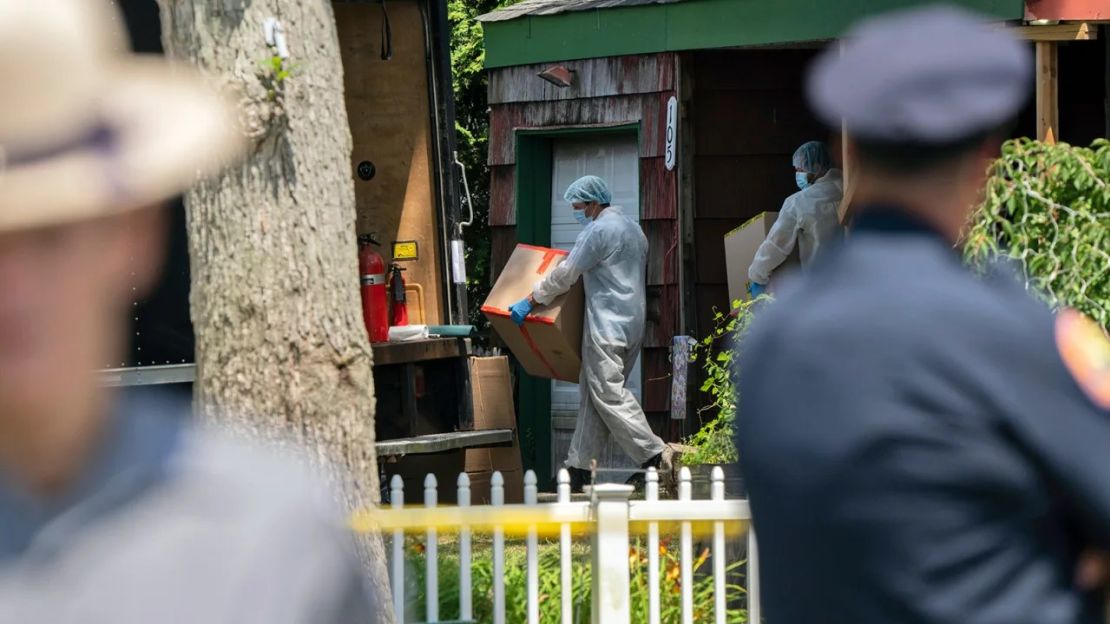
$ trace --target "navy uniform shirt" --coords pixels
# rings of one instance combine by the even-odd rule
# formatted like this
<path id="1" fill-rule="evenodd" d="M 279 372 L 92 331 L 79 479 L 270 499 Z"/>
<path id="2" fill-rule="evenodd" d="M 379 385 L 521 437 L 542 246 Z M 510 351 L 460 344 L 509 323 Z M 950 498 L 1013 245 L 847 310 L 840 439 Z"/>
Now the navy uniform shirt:
<path id="1" fill-rule="evenodd" d="M 957 251 L 932 231 L 892 210 L 869 209 L 850 238 L 763 312 L 741 345 L 738 443 L 759 542 L 766 618 L 773 624 L 1055 624 L 1101 621 L 1099 598 L 1079 592 L 1074 583 L 1077 558 L 1086 547 L 1110 549 L 1110 416 L 1089 399 L 1065 367 L 1054 339 L 1054 316 L 1003 270 L 980 278 L 965 268 Z"/>

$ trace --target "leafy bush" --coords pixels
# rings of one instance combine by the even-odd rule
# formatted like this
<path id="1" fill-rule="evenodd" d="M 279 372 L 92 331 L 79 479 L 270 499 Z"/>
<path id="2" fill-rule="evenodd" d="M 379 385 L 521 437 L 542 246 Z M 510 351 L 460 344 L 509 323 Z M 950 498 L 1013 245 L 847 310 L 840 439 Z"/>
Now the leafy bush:
<path id="1" fill-rule="evenodd" d="M 1013 259 L 1024 274 L 1027 286 L 1054 307 L 1072 307 L 1092 317 L 1105 328 L 1110 328 L 1110 141 L 1101 138 L 1088 148 L 1018 139 L 1004 143 L 1001 158 L 992 165 L 984 202 L 975 212 L 965 240 L 965 256 L 973 266 L 984 268 L 990 260 L 999 255 Z"/>
<path id="2" fill-rule="evenodd" d="M 700 390 L 710 396 L 711 403 L 699 411 L 699 416 L 708 410 L 717 412 L 697 432 L 684 441 L 694 450 L 683 454 L 681 461 L 687 465 L 722 464 L 737 462 L 738 455 L 734 440 L 734 425 L 736 414 L 737 392 L 734 381 L 732 363 L 738 351 L 737 340 L 750 324 L 754 301 L 733 301 L 734 312 L 727 315 L 718 311 L 714 312 L 714 329 L 695 346 L 692 358 L 701 360 L 706 376 Z"/>
<path id="3" fill-rule="evenodd" d="M 538 554 L 538 587 L 540 620 L 541 624 L 556 624 L 561 621 L 560 555 L 558 541 L 540 543 Z M 506 622 L 517 623 L 527 622 L 527 550 L 519 543 L 506 545 L 504 567 Z M 660 609 L 662 622 L 681 622 L 680 559 L 664 538 L 660 545 Z M 471 566 L 474 621 L 491 623 L 493 599 L 492 551 L 487 548 L 475 548 Z M 575 623 L 588 623 L 591 617 L 591 569 L 588 559 L 588 550 L 576 543 L 571 567 L 572 597 Z M 638 540 L 629 552 L 632 623 L 648 622 L 648 592 L 647 555 L 645 547 Z M 459 576 L 457 551 L 445 549 L 441 544 L 439 564 L 439 619 L 458 618 Z M 422 544 L 414 542 L 409 544 L 408 604 L 406 621 L 424 621 L 426 564 Z M 694 561 L 695 578 L 693 592 L 694 622 L 714 622 L 713 577 L 701 569 L 710 557 L 706 548 Z M 730 600 L 726 621 L 731 624 L 746 622 L 746 610 L 736 607 L 737 599 L 743 596 L 741 561 L 726 567 L 726 585 Z"/>

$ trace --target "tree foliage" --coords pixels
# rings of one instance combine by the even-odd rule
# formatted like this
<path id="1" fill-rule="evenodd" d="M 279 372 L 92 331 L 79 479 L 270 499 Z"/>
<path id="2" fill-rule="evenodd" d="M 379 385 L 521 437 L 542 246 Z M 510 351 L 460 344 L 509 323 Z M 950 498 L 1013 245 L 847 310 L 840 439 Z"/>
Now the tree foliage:
<path id="1" fill-rule="evenodd" d="M 1023 273 L 1028 287 L 1054 307 L 1072 307 L 1084 313 L 1110 329 L 1110 141 L 1101 138 L 1088 148 L 1018 139 L 1005 143 L 1001 157 L 992 167 L 984 202 L 975 213 L 966 238 L 965 255 L 973 265 L 983 267 L 991 259 L 1000 255 L 1014 260 Z"/>
<path id="2" fill-rule="evenodd" d="M 488 220 L 489 208 L 489 170 L 487 164 L 489 121 L 487 98 L 487 77 L 484 68 L 484 44 L 481 24 L 475 20 L 478 16 L 504 6 L 514 4 L 516 0 L 448 0 L 448 17 L 451 27 L 451 58 L 456 114 L 456 128 L 459 158 L 465 167 L 475 215 L 474 223 L 465 231 L 465 237 L 468 283 L 468 298 L 471 303 L 471 322 L 484 325 L 484 319 L 477 309 L 488 293 L 490 286 L 491 239 Z"/>

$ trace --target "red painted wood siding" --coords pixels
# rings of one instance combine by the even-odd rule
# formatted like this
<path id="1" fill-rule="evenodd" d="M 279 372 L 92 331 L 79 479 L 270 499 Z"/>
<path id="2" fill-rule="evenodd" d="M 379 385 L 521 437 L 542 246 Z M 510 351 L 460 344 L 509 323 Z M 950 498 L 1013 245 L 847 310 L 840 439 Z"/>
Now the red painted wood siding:
<path id="1" fill-rule="evenodd" d="M 605 59 L 593 59 L 556 63 L 510 67 L 496 70 L 490 73 L 488 100 L 490 105 L 524 102 L 571 100 L 668 91 L 675 89 L 674 54 L 637 55 Z M 537 74 L 554 65 L 561 65 L 574 72 L 574 85 L 564 88 L 557 87 L 539 78 Z"/>
<path id="2" fill-rule="evenodd" d="M 516 159 L 515 150 L 515 131 L 522 129 L 552 129 L 591 126 L 614 126 L 640 123 L 640 153 L 642 157 L 662 156 L 664 148 L 665 107 L 661 103 L 659 94 L 642 95 L 616 96 L 583 100 L 564 100 L 549 102 L 531 102 L 504 104 L 491 107 L 489 161 L 490 166 L 514 164 Z M 660 123 L 661 111 L 664 116 Z"/>
<path id="3" fill-rule="evenodd" d="M 1055 20 L 1088 21 L 1110 20 L 1110 3 L 1106 0 L 1026 0 L 1026 20 Z"/>
<path id="4" fill-rule="evenodd" d="M 515 239 L 515 197 L 516 131 L 523 129 L 554 129 L 639 124 L 640 134 L 640 179 L 641 223 L 650 244 L 647 271 L 648 295 L 648 315 L 643 354 L 644 407 L 657 431 L 669 432 L 668 424 L 671 364 L 668 356 L 671 339 L 680 329 L 677 247 L 677 171 L 667 171 L 664 160 L 667 100 L 675 94 L 674 54 L 597 59 L 566 64 L 576 71 L 576 86 L 557 90 L 535 76 L 544 67 L 528 66 L 494 70 L 490 76 L 491 127 L 489 153 L 491 169 L 490 223 L 493 237 L 493 273 L 498 274 L 511 253 Z"/>
<path id="5" fill-rule="evenodd" d="M 677 170 L 666 170 L 664 157 L 641 158 L 639 175 L 640 181 L 640 202 L 641 220 L 654 220 L 658 219 L 673 220 L 677 219 Z"/>
<path id="6" fill-rule="evenodd" d="M 510 165 L 491 167 L 489 222 L 492 227 L 503 226 L 515 226 L 516 222 L 515 215 L 515 167 Z"/>

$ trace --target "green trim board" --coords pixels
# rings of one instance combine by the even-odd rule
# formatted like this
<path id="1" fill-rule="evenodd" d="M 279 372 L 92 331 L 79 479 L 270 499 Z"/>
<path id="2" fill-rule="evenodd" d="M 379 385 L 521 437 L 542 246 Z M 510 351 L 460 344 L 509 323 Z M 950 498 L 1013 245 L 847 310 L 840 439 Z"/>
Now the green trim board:
<path id="1" fill-rule="evenodd" d="M 545 129 L 519 129 L 515 132 L 516 160 L 515 167 L 516 211 L 517 242 L 547 247 L 551 246 L 551 209 L 553 162 L 553 141 L 559 137 L 636 132 L 638 141 L 642 135 L 639 123 L 608 126 L 565 127 Z M 554 483 L 552 448 L 551 385 L 550 379 L 533 377 L 517 366 L 518 392 L 518 423 L 524 468 L 534 470 L 541 485 Z"/>
<path id="2" fill-rule="evenodd" d="M 546 247 L 550 245 L 551 196 L 553 151 L 550 137 L 537 133 L 525 133 L 517 131 L 516 136 L 516 160 L 515 173 L 516 203 L 516 229 L 518 242 Z M 539 484 L 549 484 L 553 481 L 551 450 L 552 445 L 550 380 L 531 376 L 517 366 L 518 390 L 518 423 L 524 468 L 534 470 Z"/>
<path id="3" fill-rule="evenodd" d="M 506 21 L 485 22 L 483 26 L 486 51 L 486 67 L 493 68 L 548 62 L 674 51 L 784 44 L 835 39 L 860 18 L 887 11 L 923 4 L 930 0 L 716 0 L 687 0 L 682 2 L 597 9 L 540 16 L 528 16 Z M 957 0 L 956 4 L 1002 20 L 1021 20 L 1024 15 L 1024 0 Z"/>
<path id="4" fill-rule="evenodd" d="M 640 122 L 625 123 L 624 122 L 615 124 L 601 125 L 533 128 L 522 128 L 515 130 L 519 145 L 519 137 L 536 137 L 548 139 L 565 135 L 593 135 L 609 133 L 630 133 L 635 132 L 639 135 Z"/>

